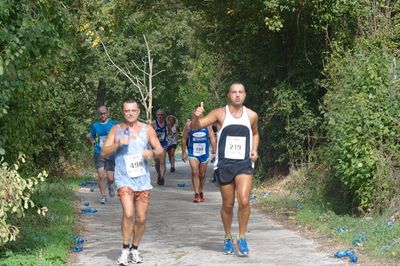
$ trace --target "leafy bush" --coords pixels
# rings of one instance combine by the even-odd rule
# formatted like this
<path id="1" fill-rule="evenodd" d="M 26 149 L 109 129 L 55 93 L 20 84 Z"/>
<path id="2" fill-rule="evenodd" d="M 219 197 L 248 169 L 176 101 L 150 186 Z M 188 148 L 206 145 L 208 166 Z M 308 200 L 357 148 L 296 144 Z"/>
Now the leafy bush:
<path id="1" fill-rule="evenodd" d="M 399 170 L 397 163 L 400 158 L 398 138 L 400 131 L 398 116 L 398 111 L 400 107 L 400 85 L 397 77 L 396 58 L 383 48 L 361 44 L 351 52 L 343 53 L 339 52 L 334 53 L 326 70 L 329 76 L 324 84 L 328 91 L 324 99 L 324 105 L 325 127 L 328 140 L 325 158 L 331 172 L 336 178 L 340 179 L 348 190 L 354 192 L 357 197 L 356 204 L 364 211 L 378 211 L 384 209 L 398 196 Z"/>
<path id="2" fill-rule="evenodd" d="M 18 171 L 21 163 L 25 163 L 25 156 L 20 154 L 18 161 L 14 164 L 10 166 L 1 159 L 0 176 L 1 183 L 0 192 L 0 246 L 3 245 L 9 241 L 15 241 L 17 236 L 19 233 L 19 229 L 15 226 L 8 223 L 8 216 L 12 214 L 18 217 L 23 217 L 25 212 L 29 207 L 33 208 L 35 205 L 31 198 L 32 193 L 39 183 L 44 181 L 44 179 L 47 175 L 46 170 L 34 177 L 26 178 L 21 177 Z M 44 214 L 47 208 L 43 207 L 38 210 L 38 214 Z"/>

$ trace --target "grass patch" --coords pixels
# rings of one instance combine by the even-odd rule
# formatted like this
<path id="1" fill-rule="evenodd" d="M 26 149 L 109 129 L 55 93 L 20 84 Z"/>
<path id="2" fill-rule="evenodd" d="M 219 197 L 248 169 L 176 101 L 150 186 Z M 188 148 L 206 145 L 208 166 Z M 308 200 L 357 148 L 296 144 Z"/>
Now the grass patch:
<path id="1" fill-rule="evenodd" d="M 11 265 L 64 265 L 67 261 L 72 245 L 71 237 L 76 234 L 75 225 L 76 213 L 73 207 L 73 202 L 76 198 L 73 190 L 78 186 L 81 179 L 74 178 L 58 182 L 50 183 L 44 183 L 33 196 L 34 202 L 38 205 L 46 206 L 49 210 L 44 217 L 37 214 L 36 209 L 30 209 L 23 218 L 14 218 L 13 224 L 17 225 L 20 229 L 20 234 L 17 241 L 11 242 L 0 248 L 0 266 Z"/>
<path id="2" fill-rule="evenodd" d="M 282 189 L 281 185 L 278 190 L 272 183 L 264 185 L 263 188 L 256 190 L 256 194 L 258 199 L 258 205 L 267 212 L 272 214 L 280 220 L 290 224 L 313 230 L 316 233 L 337 241 L 338 245 L 344 249 L 352 248 L 356 251 L 356 255 L 362 254 L 372 260 L 377 260 L 384 263 L 392 263 L 400 261 L 400 216 L 394 223 L 389 221 L 393 211 L 389 210 L 381 215 L 359 217 L 359 216 L 347 214 L 341 211 L 337 211 L 340 206 L 336 206 L 330 201 L 324 199 L 319 192 L 318 188 L 310 189 L 309 183 L 307 188 L 302 189 L 301 182 L 295 181 L 293 182 L 285 182 L 286 189 Z M 260 190 L 270 192 L 270 194 L 263 196 Z M 332 250 L 333 255 L 338 250 Z"/>

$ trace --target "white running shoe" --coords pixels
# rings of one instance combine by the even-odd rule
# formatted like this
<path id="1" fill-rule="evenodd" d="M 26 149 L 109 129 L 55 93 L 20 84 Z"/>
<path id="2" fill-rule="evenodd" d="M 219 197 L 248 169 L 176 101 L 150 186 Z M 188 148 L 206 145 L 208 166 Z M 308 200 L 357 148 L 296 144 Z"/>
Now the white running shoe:
<path id="1" fill-rule="evenodd" d="M 102 196 L 100 202 L 101 204 L 105 204 L 106 200 L 106 197 Z"/>
<path id="2" fill-rule="evenodd" d="M 119 265 L 127 266 L 128 265 L 128 261 L 130 254 L 130 253 L 129 249 L 122 249 L 122 252 L 120 256 L 117 260 L 116 263 Z"/>
<path id="3" fill-rule="evenodd" d="M 130 256 L 131 262 L 136 264 L 141 263 L 143 262 L 142 257 L 140 255 L 139 251 L 136 249 L 132 249 L 130 252 Z"/>
<path id="4" fill-rule="evenodd" d="M 109 184 L 108 187 L 109 196 L 112 197 L 116 196 L 115 195 L 115 190 L 113 184 Z"/>

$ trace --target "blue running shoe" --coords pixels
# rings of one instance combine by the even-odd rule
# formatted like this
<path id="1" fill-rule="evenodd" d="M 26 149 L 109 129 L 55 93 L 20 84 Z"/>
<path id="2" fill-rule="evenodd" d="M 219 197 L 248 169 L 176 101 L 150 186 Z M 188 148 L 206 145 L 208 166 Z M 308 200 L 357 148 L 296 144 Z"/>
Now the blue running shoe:
<path id="1" fill-rule="evenodd" d="M 238 254 L 240 256 L 248 256 L 249 254 L 249 250 L 246 239 L 244 238 L 240 238 L 237 240 Z"/>
<path id="2" fill-rule="evenodd" d="M 226 238 L 225 237 L 224 244 L 224 249 L 223 254 L 228 255 L 233 254 L 234 252 L 233 242 L 232 239 Z"/>

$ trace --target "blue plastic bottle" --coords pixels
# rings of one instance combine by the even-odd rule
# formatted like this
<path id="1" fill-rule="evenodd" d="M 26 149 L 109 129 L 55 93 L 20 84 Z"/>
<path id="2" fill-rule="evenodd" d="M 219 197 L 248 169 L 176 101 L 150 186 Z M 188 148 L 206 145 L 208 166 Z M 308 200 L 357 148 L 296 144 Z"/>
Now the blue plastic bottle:
<path id="1" fill-rule="evenodd" d="M 350 256 L 349 254 L 349 261 L 352 263 L 357 263 L 358 259 L 358 258 L 355 254 L 351 254 Z"/>
<path id="2" fill-rule="evenodd" d="M 73 252 L 81 252 L 83 250 L 83 246 L 78 245 L 76 246 L 75 246 L 72 248 Z"/>
<path id="3" fill-rule="evenodd" d="M 75 244 L 82 244 L 86 241 L 85 240 L 78 236 L 74 237 L 71 239 L 73 240 Z"/>
<path id="4" fill-rule="evenodd" d="M 85 208 L 87 209 L 82 209 L 81 208 L 80 213 L 85 214 L 96 213 L 97 211 L 96 209 L 92 208 Z"/>
<path id="5" fill-rule="evenodd" d="M 129 134 L 129 129 L 128 126 L 125 130 L 125 131 L 124 135 L 128 137 L 128 141 L 129 140 L 129 136 L 130 132 Z M 128 147 L 128 144 L 125 144 L 122 146 L 127 147 Z"/>
<path id="6" fill-rule="evenodd" d="M 334 255 L 335 257 L 340 258 L 345 257 L 352 256 L 354 255 L 354 251 L 351 249 L 346 249 L 348 250 L 343 250 L 337 251 Z"/>

